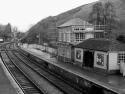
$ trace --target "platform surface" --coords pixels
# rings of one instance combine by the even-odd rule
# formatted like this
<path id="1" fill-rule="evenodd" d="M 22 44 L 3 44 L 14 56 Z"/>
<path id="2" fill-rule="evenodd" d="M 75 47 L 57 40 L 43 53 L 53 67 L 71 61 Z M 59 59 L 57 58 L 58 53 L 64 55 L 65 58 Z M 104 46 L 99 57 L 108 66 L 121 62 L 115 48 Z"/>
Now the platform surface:
<path id="1" fill-rule="evenodd" d="M 25 48 L 23 47 L 22 49 L 34 55 L 35 56 L 36 56 L 48 62 L 49 63 L 53 64 L 63 69 L 76 75 L 90 81 L 103 87 L 112 91 L 114 91 L 120 94 L 125 94 L 125 77 L 122 77 L 122 74 L 121 76 L 119 75 L 103 75 L 88 71 L 73 65 L 67 63 L 63 63 L 56 60 L 56 58 L 52 58 L 50 54 L 43 52 L 42 51 L 30 48 Z"/>

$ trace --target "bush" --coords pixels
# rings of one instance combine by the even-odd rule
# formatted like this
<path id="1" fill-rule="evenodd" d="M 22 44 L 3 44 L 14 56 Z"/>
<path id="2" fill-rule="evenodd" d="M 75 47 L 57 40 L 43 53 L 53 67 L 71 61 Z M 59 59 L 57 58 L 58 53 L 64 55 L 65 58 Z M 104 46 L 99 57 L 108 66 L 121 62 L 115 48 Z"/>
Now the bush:
<path id="1" fill-rule="evenodd" d="M 121 35 L 120 35 L 115 39 L 123 43 L 125 43 L 125 36 Z"/>

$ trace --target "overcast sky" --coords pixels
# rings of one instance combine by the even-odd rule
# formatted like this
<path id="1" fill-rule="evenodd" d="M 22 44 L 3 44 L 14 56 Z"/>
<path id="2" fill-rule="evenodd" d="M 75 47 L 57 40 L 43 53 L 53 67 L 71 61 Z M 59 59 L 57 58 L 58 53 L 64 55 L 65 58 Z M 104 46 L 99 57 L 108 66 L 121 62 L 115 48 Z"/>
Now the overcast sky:
<path id="1" fill-rule="evenodd" d="M 75 8 L 82 5 L 96 1 L 98 0 L 0 0 L 0 24 L 7 24 L 8 22 L 12 24 L 14 26 L 16 26 L 20 29 L 18 30 L 26 31 L 31 25 L 36 23 L 42 19 L 49 16 L 54 16 L 71 9 L 74 8 Z"/>

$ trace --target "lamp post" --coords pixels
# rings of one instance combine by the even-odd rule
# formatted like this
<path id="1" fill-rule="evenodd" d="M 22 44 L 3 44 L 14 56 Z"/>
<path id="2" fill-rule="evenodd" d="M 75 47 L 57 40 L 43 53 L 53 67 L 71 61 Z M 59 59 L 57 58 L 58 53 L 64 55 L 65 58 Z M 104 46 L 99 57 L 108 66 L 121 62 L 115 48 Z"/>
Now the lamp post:
<path id="1" fill-rule="evenodd" d="M 40 36 L 41 38 L 40 34 L 40 30 L 39 33 L 39 46 L 40 44 Z"/>
<path id="2" fill-rule="evenodd" d="M 45 51 L 46 52 L 47 52 L 47 48 L 48 44 L 46 43 L 44 43 Z"/>
<path id="3" fill-rule="evenodd" d="M 40 34 L 39 34 L 35 36 L 37 37 L 35 38 L 38 38 L 38 43 L 40 46 Z"/>

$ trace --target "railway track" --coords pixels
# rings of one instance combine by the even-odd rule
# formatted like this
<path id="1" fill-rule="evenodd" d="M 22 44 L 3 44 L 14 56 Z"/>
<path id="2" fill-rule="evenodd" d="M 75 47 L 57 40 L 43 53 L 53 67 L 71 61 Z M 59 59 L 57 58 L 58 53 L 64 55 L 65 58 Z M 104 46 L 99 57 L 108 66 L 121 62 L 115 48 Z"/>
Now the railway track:
<path id="1" fill-rule="evenodd" d="M 79 91 L 79 94 L 84 91 L 82 90 L 84 89 L 77 88 L 79 87 L 75 85 L 70 82 L 65 80 L 60 76 L 52 72 L 44 67 L 39 63 L 30 59 L 25 56 L 23 56 L 18 53 L 16 53 L 16 57 L 17 55 L 19 59 L 23 60 L 23 62 L 26 62 L 28 66 L 32 67 L 34 69 L 40 73 L 42 75 L 49 80 L 50 80 L 58 87 L 65 89 L 66 92 L 70 91 L 74 91 L 75 94 L 78 92 L 75 93 L 76 90 Z"/>
<path id="2" fill-rule="evenodd" d="M 34 82 L 34 84 L 38 86 L 41 91 L 45 91 L 45 94 L 69 94 L 64 91 L 60 89 L 55 87 L 51 82 L 46 79 L 41 75 L 38 73 L 36 73 L 38 72 L 32 69 L 32 68 L 28 66 L 23 62 L 16 57 L 18 56 L 16 56 L 10 51 L 9 50 L 8 54 L 10 58 L 18 68 L 20 68 L 21 71 L 26 74 L 27 77 L 33 82 Z"/>
<path id="3" fill-rule="evenodd" d="M 51 89 L 47 91 L 41 87 L 42 86 L 36 83 L 36 79 L 33 79 L 26 71 L 28 71 L 28 67 L 27 69 L 24 65 L 23 67 L 25 68 L 25 71 L 24 70 L 19 67 L 21 66 L 17 66 L 14 61 L 19 62 L 15 60 L 13 61 L 11 57 L 10 59 L 10 55 L 8 58 L 8 54 L 3 51 L 2 53 L 1 51 L 1 56 L 4 63 L 7 68 L 11 74 L 12 76 L 20 87 L 24 93 L 25 94 L 64 94 L 63 92 L 58 90 L 59 89 L 54 89 L 54 88 L 53 86 L 48 86 L 48 90 L 49 88 L 50 87 Z M 40 81 L 38 78 L 38 82 L 40 83 L 39 81 L 43 82 L 44 84 L 47 82 L 45 82 L 40 79 Z M 32 73 L 32 74 L 35 78 L 37 75 L 36 75 Z M 29 71 L 30 73 L 30 70 Z M 44 88 L 44 85 L 43 86 Z"/>
<path id="4" fill-rule="evenodd" d="M 17 52 L 13 53 L 15 54 L 15 57 L 16 55 L 19 61 L 19 59 L 32 69 L 32 70 L 37 71 L 38 75 L 39 74 L 53 84 L 53 85 L 61 90 L 67 94 L 82 94 L 82 92 L 78 90 L 76 90 L 76 89 L 72 87 L 68 84 L 56 77 L 54 77 L 56 76 L 52 74 L 52 71 L 51 73 L 47 71 L 47 68 L 46 70 L 39 66 L 42 66 L 38 64 L 37 64 L 34 62 L 30 60 L 28 59 L 30 58 L 27 58 L 21 55 Z"/>
<path id="5" fill-rule="evenodd" d="M 5 52 L 1 52 L 1 56 L 4 63 L 4 64 L 14 79 L 20 87 L 24 93 L 25 94 L 44 94 L 44 92 L 38 89 L 39 88 L 35 85 L 33 84 L 35 83 L 33 83 L 19 70 L 8 58 L 8 57 Z"/>
<path id="6" fill-rule="evenodd" d="M 47 68 L 46 67 L 46 66 L 41 65 L 43 61 L 38 58 L 33 56 L 29 56 L 29 53 L 26 52 L 21 50 L 22 49 L 18 49 L 18 51 L 22 54 L 17 54 L 21 56 L 18 57 L 22 57 L 22 60 L 27 60 L 30 61 L 29 65 L 37 66 L 38 67 L 46 72 L 50 73 L 51 74 L 65 83 L 69 85 L 71 86 L 69 87 L 71 87 L 81 92 L 82 92 L 86 93 L 85 89 L 84 89 L 76 84 L 77 83 L 74 83 L 68 80 L 63 78 L 61 75 L 57 74 L 54 72 L 53 72 Z M 33 57 L 33 58 L 32 59 L 32 57 Z M 35 58 L 35 59 L 34 60 L 34 58 Z M 25 61 L 25 62 L 26 62 L 27 61 Z"/>
<path id="7" fill-rule="evenodd" d="M 2 61 L 3 59 L 4 63 L 8 69 L 9 71 L 13 71 L 11 73 L 16 80 L 16 81 L 22 89 L 25 92 L 23 93 L 30 94 L 83 94 L 82 92 L 75 89 L 69 85 L 65 83 L 59 79 L 53 76 L 49 73 L 48 73 L 45 71 L 40 67 L 32 62 L 32 63 L 28 60 L 30 59 L 26 59 L 26 57 L 22 56 L 18 52 L 13 50 L 14 51 L 9 50 L 8 52 L 9 53 L 1 52 Z M 41 87 L 41 83 L 45 82 L 41 80 L 42 79 L 46 80 L 49 84 L 51 84 L 49 87 L 47 84 L 47 86 L 50 90 L 47 91 L 51 91 L 52 92 L 51 93 L 46 92 L 47 90 L 45 90 L 45 86 Z M 52 86 L 53 86 L 53 87 L 55 91 L 53 91 L 51 90 Z M 9 49 L 12 48 L 8 46 Z M 19 75 L 22 74 L 23 76 Z M 32 88 L 35 87 L 36 89 Z M 32 85 L 29 84 L 33 83 L 32 84 Z M 25 73 L 25 77 L 24 75 Z M 26 81 L 27 80 L 29 81 Z M 29 93 L 30 92 L 32 93 Z"/>

